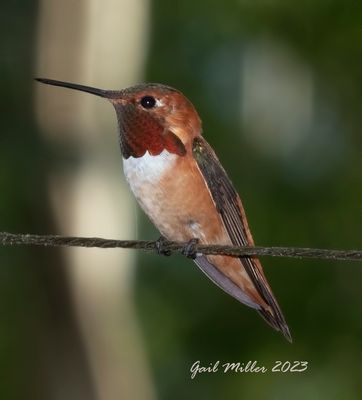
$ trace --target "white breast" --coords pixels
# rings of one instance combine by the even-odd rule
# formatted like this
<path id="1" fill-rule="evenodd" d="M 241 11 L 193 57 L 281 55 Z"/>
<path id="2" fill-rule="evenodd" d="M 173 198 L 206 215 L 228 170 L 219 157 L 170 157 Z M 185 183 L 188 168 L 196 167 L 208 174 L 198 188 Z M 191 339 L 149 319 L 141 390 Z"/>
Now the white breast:
<path id="1" fill-rule="evenodd" d="M 178 156 L 170 153 L 165 150 L 159 155 L 153 156 L 146 152 L 144 156 L 137 158 L 130 157 L 127 159 L 123 159 L 124 174 L 132 191 L 137 199 L 140 205 L 153 222 L 157 225 L 158 216 L 160 215 L 167 201 L 167 194 L 162 186 L 158 184 L 162 177 L 169 169 L 173 167 Z"/>
<path id="2" fill-rule="evenodd" d="M 177 156 L 164 150 L 160 155 L 153 156 L 146 152 L 144 156 L 138 158 L 130 157 L 127 159 L 123 159 L 124 173 L 127 180 L 131 187 L 138 181 L 145 183 L 155 184 L 162 178 L 163 174 L 171 168 L 176 160 Z"/>

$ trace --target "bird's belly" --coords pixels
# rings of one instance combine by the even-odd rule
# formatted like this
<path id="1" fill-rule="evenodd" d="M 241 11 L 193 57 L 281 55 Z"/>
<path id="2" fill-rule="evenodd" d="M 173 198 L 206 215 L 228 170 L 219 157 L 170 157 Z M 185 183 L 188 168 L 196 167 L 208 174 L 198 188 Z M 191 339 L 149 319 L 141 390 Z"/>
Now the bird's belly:
<path id="1" fill-rule="evenodd" d="M 186 241 L 192 238 L 196 238 L 205 243 L 230 243 L 224 230 L 223 225 L 213 203 L 211 197 L 199 172 L 194 161 L 164 151 L 159 156 L 151 156 L 147 153 L 142 157 L 124 159 L 124 172 L 131 189 L 142 208 L 163 236 L 171 240 L 180 241 Z"/>
<path id="2" fill-rule="evenodd" d="M 141 158 L 130 158 L 124 161 L 124 172 L 131 189 L 142 208 L 163 236 L 170 240 L 184 242 L 196 237 L 203 244 L 223 244 L 228 245 L 232 244 L 202 176 L 194 160 L 164 152 L 157 156 L 146 155 Z M 206 256 L 210 263 L 216 266 L 221 272 L 235 283 L 244 291 L 248 292 L 247 296 L 261 305 L 262 300 L 257 294 L 253 295 L 254 287 L 240 261 L 235 258 L 217 255 L 218 256 Z"/>

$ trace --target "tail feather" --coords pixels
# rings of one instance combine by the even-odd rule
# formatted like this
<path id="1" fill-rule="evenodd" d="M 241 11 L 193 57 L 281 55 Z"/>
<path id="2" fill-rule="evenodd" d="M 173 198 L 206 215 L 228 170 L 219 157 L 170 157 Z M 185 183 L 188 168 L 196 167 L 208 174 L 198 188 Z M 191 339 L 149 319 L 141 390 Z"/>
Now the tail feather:
<path id="1" fill-rule="evenodd" d="M 230 295 L 239 301 L 257 310 L 263 319 L 273 328 L 277 331 L 280 331 L 289 342 L 292 342 L 292 338 L 287 324 L 279 306 L 268 284 L 264 275 L 257 266 L 256 258 L 251 261 L 255 264 L 253 270 L 254 274 L 250 274 L 252 281 L 256 283 L 256 288 L 269 308 L 266 308 L 252 301 L 250 297 L 238 286 L 225 275 L 213 264 L 209 261 L 205 255 L 196 256 L 195 262 L 198 266 L 213 282 Z M 244 262 L 245 264 L 245 259 L 240 260 Z"/>
<path id="2" fill-rule="evenodd" d="M 270 308 L 268 309 L 261 307 L 258 311 L 259 313 L 268 324 L 278 331 L 280 331 L 289 342 L 292 343 L 292 338 L 287 324 L 280 307 L 267 281 L 262 269 L 260 262 L 257 258 L 240 258 L 244 267 L 259 293 Z"/>
<path id="3" fill-rule="evenodd" d="M 293 342 L 289 329 L 289 328 L 284 318 L 280 319 L 281 318 L 276 318 L 273 314 L 268 311 L 264 309 L 259 309 L 261 310 L 257 310 L 258 312 L 265 321 L 273 328 L 277 331 L 280 331 L 287 340 L 291 343 Z"/>

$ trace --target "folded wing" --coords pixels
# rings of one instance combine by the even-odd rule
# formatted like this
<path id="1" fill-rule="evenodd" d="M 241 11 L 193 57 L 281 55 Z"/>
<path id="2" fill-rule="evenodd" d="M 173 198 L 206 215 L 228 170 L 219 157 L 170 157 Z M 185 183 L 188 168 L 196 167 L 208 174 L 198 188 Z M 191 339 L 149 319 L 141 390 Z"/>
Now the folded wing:
<path id="1" fill-rule="evenodd" d="M 203 137 L 199 136 L 193 140 L 193 155 L 197 163 L 199 169 L 206 181 L 209 190 L 216 208 L 221 217 L 227 232 L 233 245 L 238 246 L 249 246 L 254 244 L 247 222 L 244 210 L 239 197 L 226 173 L 213 150 Z M 279 306 L 264 275 L 261 265 L 258 259 L 253 257 L 240 257 L 241 263 L 257 291 L 268 307 L 259 307 L 249 299 L 240 288 L 220 271 L 216 266 L 209 262 L 207 256 L 201 256 L 196 258 L 195 262 L 205 274 L 220 287 L 236 299 L 256 309 L 267 322 L 274 328 L 283 333 L 287 340 L 291 341 L 291 336 L 286 322 Z"/>

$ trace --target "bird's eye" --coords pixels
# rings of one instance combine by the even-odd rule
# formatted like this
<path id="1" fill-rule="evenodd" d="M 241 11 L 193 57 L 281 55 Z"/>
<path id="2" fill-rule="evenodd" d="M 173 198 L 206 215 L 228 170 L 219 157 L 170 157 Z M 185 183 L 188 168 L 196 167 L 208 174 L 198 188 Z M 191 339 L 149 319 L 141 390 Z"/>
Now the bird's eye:
<path id="1" fill-rule="evenodd" d="M 156 104 L 156 99 L 154 97 L 150 96 L 145 96 L 141 99 L 140 103 L 144 109 L 149 109 L 153 108 Z"/>

